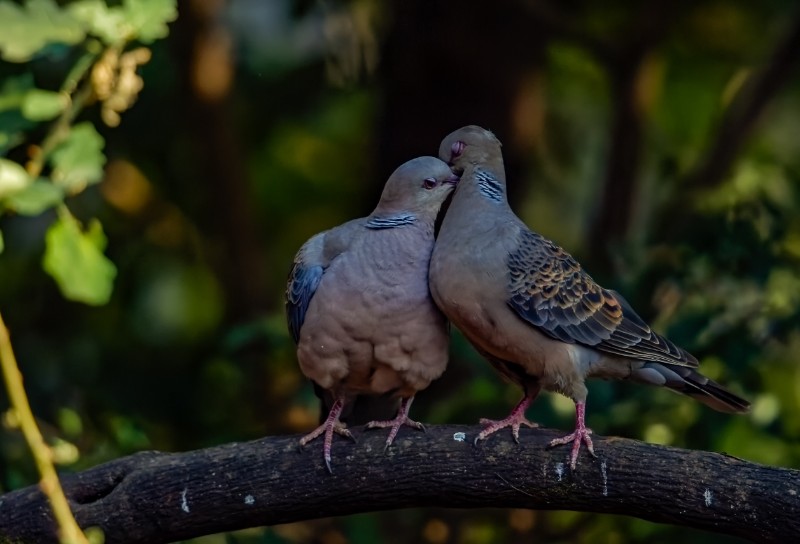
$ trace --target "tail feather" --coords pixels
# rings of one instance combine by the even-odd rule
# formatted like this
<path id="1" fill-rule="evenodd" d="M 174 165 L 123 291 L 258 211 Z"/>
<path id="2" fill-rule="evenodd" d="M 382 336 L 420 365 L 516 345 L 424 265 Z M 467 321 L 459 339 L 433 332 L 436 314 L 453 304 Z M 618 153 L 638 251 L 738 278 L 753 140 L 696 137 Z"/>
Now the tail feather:
<path id="1" fill-rule="evenodd" d="M 750 403 L 707 377 L 688 367 L 652 362 L 644 362 L 640 367 L 632 370 L 631 379 L 641 383 L 663 386 L 673 391 L 692 397 L 717 411 L 729 413 L 741 413 L 749 411 Z"/>

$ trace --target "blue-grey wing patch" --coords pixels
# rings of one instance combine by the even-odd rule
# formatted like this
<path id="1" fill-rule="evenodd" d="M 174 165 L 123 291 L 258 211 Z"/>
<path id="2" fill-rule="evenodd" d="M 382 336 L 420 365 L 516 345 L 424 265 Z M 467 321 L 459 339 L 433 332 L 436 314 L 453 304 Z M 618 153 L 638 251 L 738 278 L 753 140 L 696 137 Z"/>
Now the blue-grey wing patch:
<path id="1" fill-rule="evenodd" d="M 537 234 L 529 231 L 522 234 L 519 246 L 508 258 L 510 297 L 507 304 L 522 318 L 552 338 L 568 343 L 578 343 L 612 355 L 693 367 L 698 364 L 694 357 L 665 338 L 653 332 L 619 294 L 601 287 L 585 272 L 577 261 L 561 248 Z"/>
<path id="2" fill-rule="evenodd" d="M 306 265 L 298 260 L 296 260 L 290 272 L 285 295 L 285 307 L 289 331 L 295 343 L 299 343 L 300 330 L 303 324 L 309 304 L 322 278 L 324 270 L 321 265 Z"/>

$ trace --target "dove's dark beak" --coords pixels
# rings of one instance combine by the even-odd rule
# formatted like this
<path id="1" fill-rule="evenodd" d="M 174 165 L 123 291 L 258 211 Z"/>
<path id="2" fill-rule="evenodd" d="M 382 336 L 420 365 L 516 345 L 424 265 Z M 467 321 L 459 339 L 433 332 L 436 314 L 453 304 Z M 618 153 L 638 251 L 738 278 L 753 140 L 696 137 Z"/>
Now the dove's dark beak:
<path id="1" fill-rule="evenodd" d="M 457 185 L 460 180 L 460 178 L 457 174 L 453 174 L 446 179 L 445 178 L 444 183 L 452 184 L 453 185 Z"/>

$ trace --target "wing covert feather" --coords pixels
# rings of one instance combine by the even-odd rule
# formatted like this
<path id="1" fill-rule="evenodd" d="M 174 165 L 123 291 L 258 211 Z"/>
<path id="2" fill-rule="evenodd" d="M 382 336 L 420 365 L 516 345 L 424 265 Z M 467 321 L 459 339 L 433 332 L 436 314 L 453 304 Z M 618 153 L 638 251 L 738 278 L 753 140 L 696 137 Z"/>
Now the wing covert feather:
<path id="1" fill-rule="evenodd" d="M 509 295 L 508 305 L 523 319 L 549 336 L 564 342 L 581 344 L 612 355 L 693 367 L 697 366 L 697 360 L 690 354 L 656 333 L 641 319 L 622 296 L 597 284 L 573 257 L 554 243 L 531 231 L 522 231 L 517 249 L 508 257 Z"/>

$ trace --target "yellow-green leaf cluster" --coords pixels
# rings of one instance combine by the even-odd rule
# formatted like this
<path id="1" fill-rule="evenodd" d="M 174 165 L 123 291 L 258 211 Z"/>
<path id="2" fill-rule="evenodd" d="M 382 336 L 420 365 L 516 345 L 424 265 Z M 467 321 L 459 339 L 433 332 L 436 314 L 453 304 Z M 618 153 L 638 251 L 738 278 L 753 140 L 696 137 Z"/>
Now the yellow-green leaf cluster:
<path id="1" fill-rule="evenodd" d="M 169 34 L 167 24 L 177 18 L 176 0 L 124 0 L 120 5 L 108 6 L 106 2 L 99 0 L 80 0 L 61 7 L 53 0 L 28 0 L 21 4 L 7 0 L 0 0 L 0 58 L 10 62 L 26 62 L 47 46 L 53 44 L 73 45 L 81 42 L 88 36 L 93 36 L 110 45 L 136 40 L 145 43 L 150 43 Z"/>
<path id="2" fill-rule="evenodd" d="M 8 1 L 0 1 L 0 55 L 4 60 L 14 62 L 25 62 L 41 49 L 50 43 L 77 44 L 86 36 L 84 26 L 68 12 L 62 9 L 52 0 L 29 0 L 22 5 Z"/>
<path id="3" fill-rule="evenodd" d="M 113 44 L 123 40 L 137 40 L 143 43 L 150 43 L 156 40 L 167 36 L 168 30 L 167 23 L 174 21 L 177 17 L 177 9 L 175 0 L 124 0 L 119 6 L 108 6 L 103 0 L 80 0 L 69 5 L 67 9 L 77 19 L 85 24 L 88 32 L 98 37 L 108 44 Z"/>

